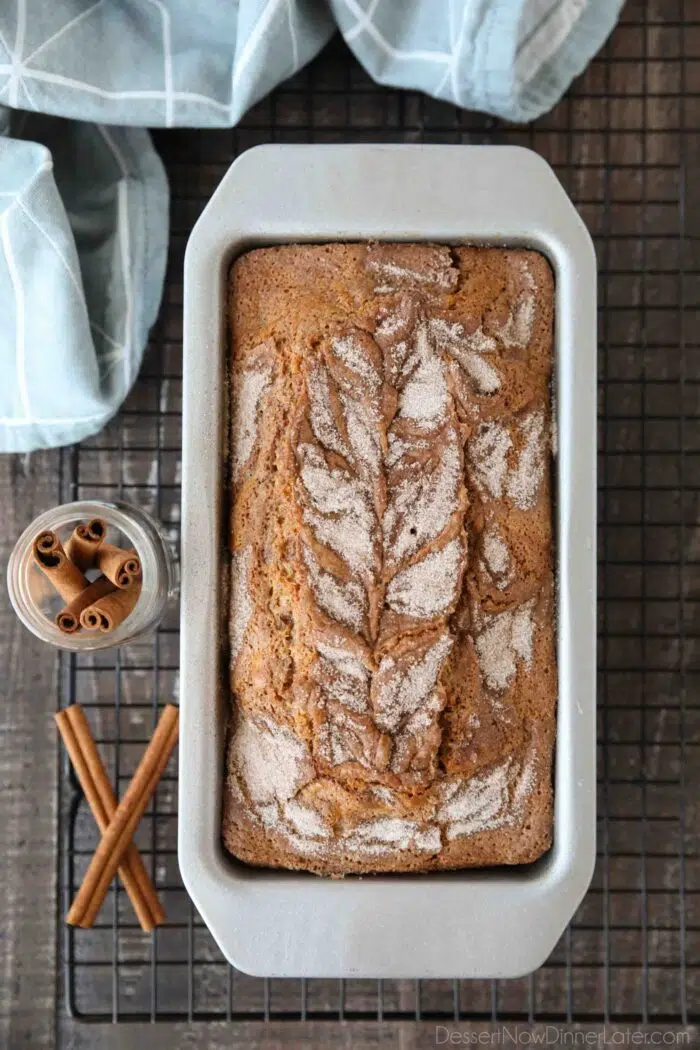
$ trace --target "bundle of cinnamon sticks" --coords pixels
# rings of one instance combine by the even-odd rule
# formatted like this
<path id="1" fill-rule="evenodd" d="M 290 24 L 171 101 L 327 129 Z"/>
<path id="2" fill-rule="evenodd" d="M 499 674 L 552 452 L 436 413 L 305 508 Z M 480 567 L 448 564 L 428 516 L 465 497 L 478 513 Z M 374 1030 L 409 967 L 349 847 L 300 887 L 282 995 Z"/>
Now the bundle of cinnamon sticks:
<path id="1" fill-rule="evenodd" d="M 66 919 L 69 924 L 87 928 L 92 926 L 115 873 L 119 873 L 143 930 L 148 932 L 166 920 L 153 884 L 146 871 L 132 837 L 166 766 L 178 736 L 178 708 L 166 704 L 149 744 L 121 802 L 117 803 L 82 708 L 75 703 L 57 713 L 56 722 L 102 837 L 89 865 Z"/>
<path id="2" fill-rule="evenodd" d="M 34 561 L 51 583 L 66 605 L 56 615 L 55 623 L 64 634 L 71 634 L 81 630 L 114 631 L 134 609 L 140 595 L 142 583 L 141 562 L 135 549 L 123 549 L 106 541 L 107 523 L 101 519 L 94 519 L 77 525 L 64 546 L 55 531 L 45 530 L 36 537 L 33 544 Z M 98 570 L 93 579 L 87 579 L 91 570 Z"/>

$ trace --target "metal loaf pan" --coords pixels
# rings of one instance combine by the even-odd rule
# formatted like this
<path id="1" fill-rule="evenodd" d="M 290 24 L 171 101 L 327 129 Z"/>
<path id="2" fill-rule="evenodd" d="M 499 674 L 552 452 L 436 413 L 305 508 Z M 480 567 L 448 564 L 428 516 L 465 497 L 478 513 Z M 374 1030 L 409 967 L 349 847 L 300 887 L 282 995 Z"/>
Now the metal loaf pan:
<path id="1" fill-rule="evenodd" d="M 255 975 L 333 977 L 513 977 L 534 970 L 552 950 L 589 886 L 595 858 L 596 472 L 596 264 L 591 239 L 551 168 L 533 152 L 518 147 L 391 145 L 269 145 L 247 151 L 231 166 L 191 234 L 185 257 L 180 784 L 179 788 L 179 860 L 185 886 L 227 959 L 239 969 Z M 534 866 L 334 880 L 309 875 L 248 869 L 225 854 L 219 837 L 225 737 L 229 696 L 221 652 L 220 611 L 225 524 L 222 520 L 225 482 L 223 416 L 226 375 L 226 277 L 233 257 L 254 245 L 288 242 L 369 239 L 532 246 L 547 255 L 554 269 L 556 286 L 555 326 L 558 445 L 555 516 L 558 588 L 557 633 L 559 693 L 555 771 L 555 829 L 553 849 Z"/>

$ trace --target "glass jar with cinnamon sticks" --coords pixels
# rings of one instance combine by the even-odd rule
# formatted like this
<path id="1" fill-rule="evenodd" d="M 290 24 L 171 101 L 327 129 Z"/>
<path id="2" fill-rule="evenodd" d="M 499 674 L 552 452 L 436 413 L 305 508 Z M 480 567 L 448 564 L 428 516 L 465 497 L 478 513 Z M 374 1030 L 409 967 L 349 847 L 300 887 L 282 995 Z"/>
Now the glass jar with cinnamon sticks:
<path id="1" fill-rule="evenodd" d="M 17 615 L 34 634 L 55 647 L 76 651 L 102 649 L 130 642 L 154 628 L 161 621 L 169 601 L 176 596 L 178 588 L 178 567 L 174 550 L 159 524 L 142 509 L 122 502 L 78 501 L 49 510 L 35 519 L 18 540 L 8 563 L 8 592 Z"/>

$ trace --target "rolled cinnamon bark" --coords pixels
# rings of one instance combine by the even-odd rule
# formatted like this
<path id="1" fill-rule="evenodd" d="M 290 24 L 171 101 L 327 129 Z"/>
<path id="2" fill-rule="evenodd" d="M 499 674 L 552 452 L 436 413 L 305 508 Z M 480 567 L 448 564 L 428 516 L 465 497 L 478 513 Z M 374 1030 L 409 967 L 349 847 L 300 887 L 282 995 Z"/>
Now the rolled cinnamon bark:
<path id="1" fill-rule="evenodd" d="M 57 535 L 52 531 L 47 530 L 39 534 L 35 541 L 36 548 L 44 553 L 48 553 L 56 550 L 59 545 L 59 541 Z"/>
<path id="2" fill-rule="evenodd" d="M 124 562 L 124 569 L 131 577 L 139 577 L 141 574 L 141 563 L 136 550 L 133 548 L 126 552 L 130 555 L 130 559 Z"/>
<path id="3" fill-rule="evenodd" d="M 140 560 L 134 550 L 126 550 L 104 542 L 96 551 L 95 563 L 102 573 L 110 579 L 118 588 L 127 588 L 135 577 L 139 575 L 141 571 Z"/>
<path id="4" fill-rule="evenodd" d="M 101 543 L 105 540 L 108 524 L 102 519 L 96 518 L 91 520 L 87 523 L 86 527 L 91 538 L 92 539 Z"/>
<path id="5" fill-rule="evenodd" d="M 84 575 L 67 557 L 61 543 L 56 534 L 47 530 L 39 535 L 33 543 L 33 555 L 35 562 L 44 573 L 65 602 L 69 604 L 88 586 L 88 582 Z"/>
<path id="6" fill-rule="evenodd" d="M 102 519 L 93 519 L 85 524 L 78 524 L 69 538 L 65 546 L 66 556 L 83 572 L 94 565 L 96 552 L 103 543 L 106 535 L 107 525 Z"/>
<path id="7" fill-rule="evenodd" d="M 83 611 L 95 602 L 116 590 L 115 586 L 106 576 L 100 576 L 91 583 L 71 602 L 64 607 L 58 614 L 56 618 L 56 624 L 63 633 L 72 634 L 80 628 L 80 616 Z"/>
<path id="8" fill-rule="evenodd" d="M 120 587 L 95 601 L 80 613 L 80 623 L 87 630 L 99 630 L 105 633 L 115 630 L 133 610 L 138 600 L 142 588 L 141 580 L 129 576 L 129 584 L 125 587 Z"/>

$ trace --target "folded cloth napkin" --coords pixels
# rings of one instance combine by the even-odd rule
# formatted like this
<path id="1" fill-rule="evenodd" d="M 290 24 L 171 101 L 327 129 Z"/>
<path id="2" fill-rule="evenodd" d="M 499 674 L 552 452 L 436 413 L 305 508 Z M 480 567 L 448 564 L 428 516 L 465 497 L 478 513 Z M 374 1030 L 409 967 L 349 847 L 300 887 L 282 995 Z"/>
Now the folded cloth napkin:
<path id="1" fill-rule="evenodd" d="M 163 167 L 144 128 L 110 128 L 36 115 L 14 114 L 9 122 L 12 138 L 0 138 L 0 447 L 6 453 L 67 444 L 98 431 L 117 410 L 136 377 L 149 330 L 157 315 L 165 269 L 168 225 L 168 186 Z"/>
<path id="2" fill-rule="evenodd" d="M 137 373 L 146 339 L 160 301 L 167 243 L 168 184 L 147 133 L 133 126 L 231 126 L 257 100 L 312 59 L 338 27 L 366 70 L 380 83 L 421 90 L 453 103 L 519 121 L 532 120 L 552 106 L 601 45 L 614 24 L 624 0 L 222 0 L 9 0 L 0 6 L 0 148 L 0 360 L 0 451 L 19 451 L 70 443 L 97 431 L 119 407 Z"/>

